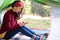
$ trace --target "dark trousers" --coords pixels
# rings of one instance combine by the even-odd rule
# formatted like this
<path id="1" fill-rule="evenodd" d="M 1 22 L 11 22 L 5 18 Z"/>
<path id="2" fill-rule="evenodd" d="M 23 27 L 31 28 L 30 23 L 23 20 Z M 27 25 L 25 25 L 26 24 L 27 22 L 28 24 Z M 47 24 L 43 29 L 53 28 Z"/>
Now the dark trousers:
<path id="1" fill-rule="evenodd" d="M 9 39 L 13 37 L 13 36 L 19 32 L 21 32 L 23 34 L 32 38 L 35 33 L 36 32 L 34 32 L 26 27 L 24 25 L 23 27 L 19 27 L 11 31 L 7 32 L 3 39 Z"/>

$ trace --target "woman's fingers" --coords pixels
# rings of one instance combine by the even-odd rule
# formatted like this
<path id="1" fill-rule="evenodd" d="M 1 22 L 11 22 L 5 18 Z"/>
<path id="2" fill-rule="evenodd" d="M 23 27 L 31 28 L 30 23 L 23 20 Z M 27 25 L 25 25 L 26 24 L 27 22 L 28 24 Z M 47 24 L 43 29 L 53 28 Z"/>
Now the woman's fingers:
<path id="1" fill-rule="evenodd" d="M 24 26 L 26 24 L 22 22 L 21 23 L 20 21 L 19 26 Z"/>

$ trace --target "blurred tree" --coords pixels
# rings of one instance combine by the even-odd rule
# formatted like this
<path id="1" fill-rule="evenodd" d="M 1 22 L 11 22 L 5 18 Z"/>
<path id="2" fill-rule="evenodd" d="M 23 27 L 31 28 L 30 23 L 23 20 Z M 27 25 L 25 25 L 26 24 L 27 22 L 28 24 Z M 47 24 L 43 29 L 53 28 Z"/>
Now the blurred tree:
<path id="1" fill-rule="evenodd" d="M 24 4 L 24 13 L 27 14 L 31 14 L 31 1 L 29 0 L 21 0 Z"/>

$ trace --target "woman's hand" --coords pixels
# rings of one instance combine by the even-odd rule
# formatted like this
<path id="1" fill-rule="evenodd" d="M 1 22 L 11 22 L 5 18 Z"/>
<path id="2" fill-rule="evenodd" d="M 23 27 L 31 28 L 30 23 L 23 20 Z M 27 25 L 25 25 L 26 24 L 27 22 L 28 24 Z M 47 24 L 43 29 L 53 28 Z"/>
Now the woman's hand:
<path id="1" fill-rule="evenodd" d="M 20 27 L 21 25 L 21 27 L 25 25 L 26 24 L 28 23 L 24 22 L 19 22 L 20 23 L 18 23 Z"/>
<path id="2" fill-rule="evenodd" d="M 17 20 L 17 23 L 20 25 L 18 26 L 22 26 L 21 27 L 26 25 L 28 22 Z"/>
<path id="3" fill-rule="evenodd" d="M 24 26 L 26 24 L 22 22 L 21 23 L 20 21 L 19 26 Z"/>

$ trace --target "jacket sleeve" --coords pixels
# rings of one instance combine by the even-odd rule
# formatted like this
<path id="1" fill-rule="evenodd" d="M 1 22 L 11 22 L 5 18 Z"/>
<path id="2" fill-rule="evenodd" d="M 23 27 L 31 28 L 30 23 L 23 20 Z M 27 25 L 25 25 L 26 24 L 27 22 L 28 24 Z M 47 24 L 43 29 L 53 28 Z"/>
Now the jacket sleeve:
<path id="1" fill-rule="evenodd" d="M 4 15 L 3 21 L 5 26 L 5 29 L 6 31 L 10 31 L 14 29 L 19 26 L 16 21 L 16 24 L 12 24 L 11 19 L 12 21 L 11 15 L 6 15 L 8 14 Z"/>

